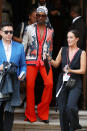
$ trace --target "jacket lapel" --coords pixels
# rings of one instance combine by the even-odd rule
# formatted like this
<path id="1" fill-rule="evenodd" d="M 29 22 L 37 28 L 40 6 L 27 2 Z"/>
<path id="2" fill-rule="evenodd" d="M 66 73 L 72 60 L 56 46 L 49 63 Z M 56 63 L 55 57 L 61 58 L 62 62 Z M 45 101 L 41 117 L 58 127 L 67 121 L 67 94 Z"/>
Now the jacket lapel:
<path id="1" fill-rule="evenodd" d="M 10 62 L 12 61 L 14 56 L 16 52 L 14 45 L 15 47 L 15 43 L 12 41 L 11 53 Z"/>
<path id="2" fill-rule="evenodd" d="M 3 61 L 7 61 L 7 60 L 4 48 L 2 40 L 1 39 L 0 48 L 0 53 L 2 57 Z"/>

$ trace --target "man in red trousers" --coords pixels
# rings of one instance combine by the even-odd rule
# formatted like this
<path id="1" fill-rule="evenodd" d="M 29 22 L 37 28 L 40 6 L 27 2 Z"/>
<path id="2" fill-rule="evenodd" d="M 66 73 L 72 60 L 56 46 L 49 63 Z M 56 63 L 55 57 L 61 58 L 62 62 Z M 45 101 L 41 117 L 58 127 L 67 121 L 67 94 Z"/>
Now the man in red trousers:
<path id="1" fill-rule="evenodd" d="M 48 55 L 52 56 L 52 51 L 53 45 L 52 47 L 53 35 L 53 30 L 46 26 L 46 21 L 48 13 L 48 11 L 46 7 L 44 6 L 39 6 L 36 11 L 36 17 L 37 23 L 33 24 L 29 26 L 27 26 L 26 30 L 23 37 L 23 43 L 26 54 L 27 71 L 26 78 L 27 88 L 26 95 L 27 99 L 26 106 L 25 114 L 26 118 L 26 121 L 34 122 L 37 120 L 35 112 L 35 99 L 34 92 L 35 82 L 37 75 L 38 71 L 39 71 L 44 81 L 44 87 L 45 85 L 42 96 L 41 101 L 37 106 L 38 116 L 43 122 L 48 123 L 49 123 L 49 105 L 51 101 L 52 97 L 53 80 L 52 69 L 49 60 L 48 63 L 44 63 L 44 61 L 46 58 L 46 54 L 50 54 Z M 47 72 L 48 68 L 50 70 Z"/>

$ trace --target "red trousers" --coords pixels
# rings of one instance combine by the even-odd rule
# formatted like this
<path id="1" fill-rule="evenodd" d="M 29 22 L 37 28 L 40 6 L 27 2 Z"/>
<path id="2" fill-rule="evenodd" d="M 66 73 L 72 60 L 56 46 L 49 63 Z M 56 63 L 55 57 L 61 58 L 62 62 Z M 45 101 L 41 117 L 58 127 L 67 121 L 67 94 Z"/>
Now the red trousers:
<path id="1" fill-rule="evenodd" d="M 40 104 L 39 103 L 37 108 L 38 116 L 41 120 L 48 120 L 49 114 L 49 105 L 51 101 L 52 97 L 53 80 L 52 68 L 51 67 L 49 73 L 47 76 L 46 70 L 44 66 L 38 66 L 40 67 L 34 66 L 27 66 L 26 82 L 27 86 L 26 94 L 27 98 L 26 103 L 26 107 L 25 114 L 26 118 L 27 118 L 32 122 L 36 121 L 35 106 L 35 98 L 34 93 L 35 81 L 37 76 L 38 70 L 39 70 L 42 77 L 44 81 L 44 87 L 45 85 L 43 92 Z"/>

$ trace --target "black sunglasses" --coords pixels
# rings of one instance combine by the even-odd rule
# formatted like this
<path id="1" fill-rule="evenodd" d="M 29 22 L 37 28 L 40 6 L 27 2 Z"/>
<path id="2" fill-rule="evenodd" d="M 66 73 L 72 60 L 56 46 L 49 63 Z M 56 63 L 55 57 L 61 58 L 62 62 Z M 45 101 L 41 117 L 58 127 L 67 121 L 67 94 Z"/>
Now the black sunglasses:
<path id="1" fill-rule="evenodd" d="M 37 17 L 40 17 L 45 18 L 46 16 L 47 15 L 36 14 Z"/>
<path id="2" fill-rule="evenodd" d="M 1 30 L 6 34 L 9 34 L 7 33 L 13 34 L 13 31 L 11 30 L 4 30 L 6 31 Z"/>

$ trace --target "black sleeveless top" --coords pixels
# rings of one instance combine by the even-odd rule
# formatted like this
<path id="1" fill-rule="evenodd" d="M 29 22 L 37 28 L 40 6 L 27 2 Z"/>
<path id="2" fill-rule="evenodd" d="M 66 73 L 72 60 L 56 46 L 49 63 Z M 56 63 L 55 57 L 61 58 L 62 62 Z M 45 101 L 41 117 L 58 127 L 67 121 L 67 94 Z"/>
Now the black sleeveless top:
<path id="1" fill-rule="evenodd" d="M 81 49 L 78 50 L 73 59 L 70 64 L 68 53 L 68 47 L 63 47 L 62 50 L 61 54 L 62 56 L 62 64 L 61 62 L 62 69 L 61 73 L 59 75 L 57 84 L 56 93 L 58 91 L 62 84 L 63 80 L 63 75 L 65 72 L 64 73 L 63 69 L 65 66 L 65 65 L 69 64 L 69 66 L 70 68 L 75 70 L 76 69 L 80 69 L 80 58 L 82 51 Z M 72 75 L 70 76 L 75 79 L 76 79 L 76 84 L 77 82 L 76 87 L 79 86 L 77 87 L 82 88 L 82 75 L 78 74 L 68 73 Z"/>
<path id="2" fill-rule="evenodd" d="M 63 70 L 64 66 L 68 64 L 70 68 L 74 70 L 79 69 L 80 69 L 80 58 L 82 51 L 81 49 L 78 50 L 74 56 L 71 62 L 70 62 L 68 54 L 68 47 L 63 47 L 62 50 L 62 55 L 61 53 L 62 57 L 62 68 Z M 69 73 L 71 74 L 71 77 L 75 78 L 73 79 L 78 79 L 82 77 L 82 75 L 78 74 Z"/>

